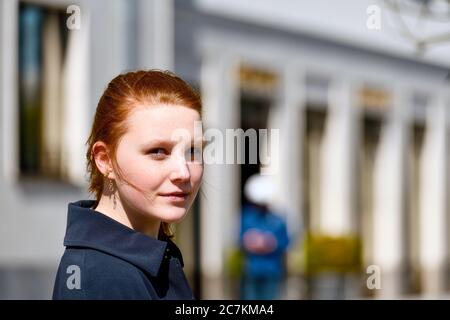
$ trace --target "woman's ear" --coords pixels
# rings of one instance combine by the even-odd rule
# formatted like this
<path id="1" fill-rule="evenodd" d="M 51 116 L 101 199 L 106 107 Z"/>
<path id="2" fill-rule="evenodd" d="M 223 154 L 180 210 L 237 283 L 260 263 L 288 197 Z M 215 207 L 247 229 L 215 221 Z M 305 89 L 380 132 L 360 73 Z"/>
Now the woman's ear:
<path id="1" fill-rule="evenodd" d="M 102 174 L 104 176 L 109 174 L 110 179 L 114 178 L 114 174 L 113 170 L 112 161 L 111 161 L 109 149 L 105 143 L 101 141 L 98 141 L 94 143 L 94 144 L 91 151 L 96 165 L 98 169 Z"/>

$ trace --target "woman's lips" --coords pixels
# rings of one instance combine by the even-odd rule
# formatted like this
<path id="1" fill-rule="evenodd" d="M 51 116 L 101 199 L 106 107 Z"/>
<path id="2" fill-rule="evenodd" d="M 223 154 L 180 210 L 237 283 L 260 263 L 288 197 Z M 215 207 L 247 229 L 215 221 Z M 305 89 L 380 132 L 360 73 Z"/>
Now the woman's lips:
<path id="1" fill-rule="evenodd" d="M 186 193 L 173 193 L 171 194 L 164 194 L 160 195 L 162 196 L 171 202 L 184 202 L 188 198 L 188 194 Z"/>

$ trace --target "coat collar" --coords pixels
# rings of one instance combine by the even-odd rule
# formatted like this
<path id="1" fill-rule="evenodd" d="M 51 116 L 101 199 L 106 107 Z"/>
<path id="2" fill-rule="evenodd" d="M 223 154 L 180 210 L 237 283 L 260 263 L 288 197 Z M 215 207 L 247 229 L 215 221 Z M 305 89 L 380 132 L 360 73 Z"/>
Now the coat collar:
<path id="1" fill-rule="evenodd" d="M 166 241 L 156 239 L 143 234 L 132 229 L 101 213 L 92 209 L 95 203 L 95 200 L 81 200 L 73 203 L 69 203 L 68 208 L 67 227 L 64 242 L 64 246 L 74 246 L 92 248 L 118 257 L 129 262 L 146 271 L 151 275 L 156 277 L 165 257 L 174 256 L 178 258 L 182 266 L 184 266 L 180 250 L 170 239 Z"/>

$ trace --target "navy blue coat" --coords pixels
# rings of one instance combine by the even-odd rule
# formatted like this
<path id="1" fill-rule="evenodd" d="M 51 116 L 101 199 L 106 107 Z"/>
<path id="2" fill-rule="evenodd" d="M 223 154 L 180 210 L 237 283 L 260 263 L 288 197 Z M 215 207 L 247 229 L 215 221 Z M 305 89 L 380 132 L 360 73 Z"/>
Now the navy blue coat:
<path id="1" fill-rule="evenodd" d="M 159 299 L 194 299 L 193 295 L 183 271 L 183 261 L 181 252 L 172 240 L 159 240 L 135 231 L 107 216 L 92 209 L 95 202 L 91 200 L 82 200 L 68 205 L 67 231 L 63 242 L 66 248 L 59 265 L 54 286 L 53 299 Z"/>

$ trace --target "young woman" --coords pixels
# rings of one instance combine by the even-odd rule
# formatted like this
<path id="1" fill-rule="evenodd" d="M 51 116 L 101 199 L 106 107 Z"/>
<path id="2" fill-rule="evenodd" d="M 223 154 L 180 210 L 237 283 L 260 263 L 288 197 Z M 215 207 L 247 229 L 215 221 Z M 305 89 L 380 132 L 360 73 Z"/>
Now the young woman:
<path id="1" fill-rule="evenodd" d="M 59 266 L 54 287 L 53 299 L 190 299 L 194 298 L 183 271 L 183 260 L 179 249 L 171 239 L 169 224 L 183 219 L 194 200 L 199 189 L 203 173 L 202 153 L 203 141 L 198 141 L 194 133 L 195 123 L 201 119 L 201 101 L 199 95 L 184 81 L 170 72 L 152 70 L 126 73 L 118 76 L 110 82 L 98 104 L 92 129 L 87 144 L 87 170 L 89 174 L 89 191 L 95 195 L 95 200 L 82 200 L 68 204 L 68 219 L 64 244 L 66 248 Z"/>

